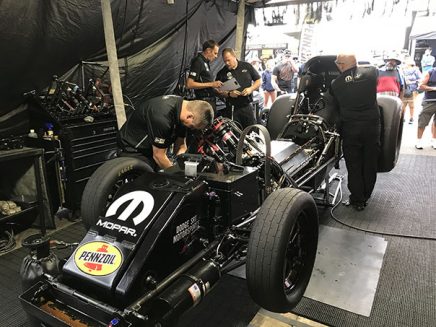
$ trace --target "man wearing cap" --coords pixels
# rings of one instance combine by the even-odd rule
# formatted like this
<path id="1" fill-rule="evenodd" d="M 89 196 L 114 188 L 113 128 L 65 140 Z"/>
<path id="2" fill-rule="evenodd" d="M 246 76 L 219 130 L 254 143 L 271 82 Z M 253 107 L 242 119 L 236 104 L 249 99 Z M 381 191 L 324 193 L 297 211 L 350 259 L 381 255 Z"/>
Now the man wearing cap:
<path id="1" fill-rule="evenodd" d="M 380 115 L 376 97 L 376 93 L 378 70 L 373 66 L 357 66 L 356 57 L 352 54 L 339 54 L 335 62 L 341 74 L 331 84 L 330 92 L 333 96 L 339 109 L 339 129 L 343 142 L 343 151 L 348 173 L 348 187 L 350 191 L 349 201 L 344 204 L 350 205 L 357 211 L 363 211 L 376 183 L 378 157 L 380 149 Z"/>
<path id="2" fill-rule="evenodd" d="M 274 88 L 278 92 L 291 93 L 293 89 L 293 79 L 294 73 L 298 73 L 298 68 L 292 59 L 291 51 L 285 50 L 283 53 L 282 60 L 279 64 L 274 67 L 272 74 L 271 82 Z"/>
<path id="3" fill-rule="evenodd" d="M 217 42 L 213 40 L 204 41 L 202 48 L 202 52 L 200 53 L 192 60 L 188 79 L 186 84 L 187 88 L 193 89 L 197 100 L 208 101 L 216 112 L 216 101 L 214 88 L 218 88 L 223 84 L 219 81 L 214 81 L 214 77 L 210 68 L 210 62 L 214 61 L 218 56 L 219 46 Z"/>
<path id="4" fill-rule="evenodd" d="M 402 62 L 394 55 L 390 55 L 385 61 L 385 65 L 379 69 L 379 74 L 377 86 L 377 94 L 384 95 L 389 95 L 398 97 L 402 98 L 403 94 L 404 82 L 404 78 L 400 72 L 398 67 Z"/>

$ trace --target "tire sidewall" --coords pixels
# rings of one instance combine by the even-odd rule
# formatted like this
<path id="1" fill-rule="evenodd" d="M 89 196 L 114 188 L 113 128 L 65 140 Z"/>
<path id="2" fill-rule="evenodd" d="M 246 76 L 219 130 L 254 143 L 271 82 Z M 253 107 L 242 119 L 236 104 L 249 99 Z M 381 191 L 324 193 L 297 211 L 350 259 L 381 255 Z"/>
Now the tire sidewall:
<path id="1" fill-rule="evenodd" d="M 276 191 L 269 196 L 263 204 L 253 225 L 248 245 L 247 266 L 247 282 L 251 296 L 258 304 L 268 310 L 276 312 L 287 312 L 297 305 L 304 293 L 311 276 L 316 254 L 318 238 L 318 215 L 316 205 L 312 197 L 306 192 L 291 188 L 284 188 Z M 294 288 L 289 292 L 285 292 L 284 283 L 287 248 L 289 243 L 292 229 L 303 210 L 307 215 L 303 223 L 308 224 L 309 235 L 304 244 L 308 254 L 304 259 L 305 265 L 299 273 L 301 274 Z M 287 203 L 283 211 L 280 207 L 281 203 Z"/>
<path id="2" fill-rule="evenodd" d="M 138 158 L 126 157 L 120 157 L 106 162 L 96 170 L 88 181 L 82 195 L 81 207 L 82 223 L 88 228 L 96 223 L 100 215 L 103 215 L 108 203 L 108 195 L 112 192 L 116 182 L 133 173 L 140 174 L 147 171 L 152 171 L 151 167 L 146 163 Z"/>
<path id="3" fill-rule="evenodd" d="M 378 162 L 378 172 L 389 172 L 394 168 L 397 162 L 401 145 L 402 132 L 403 128 L 403 116 L 401 108 L 401 103 L 398 98 L 390 96 L 378 96 L 377 100 L 380 107 L 381 123 L 381 149 Z"/>
<path id="4" fill-rule="evenodd" d="M 276 235 L 279 239 L 278 246 L 280 249 L 277 260 L 277 270 L 274 272 L 279 280 L 284 281 L 284 274 L 286 259 L 287 247 L 290 240 L 290 234 L 294 225 L 297 223 L 297 218 L 304 212 L 306 212 L 307 216 L 313 215 L 317 215 L 315 205 L 312 197 L 308 194 L 303 192 L 298 195 L 298 201 L 287 210 L 287 217 L 281 235 Z M 305 291 L 311 276 L 316 253 L 316 247 L 318 232 L 318 226 L 313 226 L 316 231 L 316 240 L 312 240 L 308 243 L 315 241 L 315 249 L 309 257 L 305 257 L 305 263 L 302 274 L 303 278 L 299 280 L 294 289 L 288 294 L 284 293 L 283 284 L 276 291 L 283 293 L 283 300 L 293 305 L 299 302 Z M 313 206 L 311 205 L 313 201 Z"/>
<path id="5" fill-rule="evenodd" d="M 293 104 L 294 106 L 295 100 L 291 94 L 287 94 L 277 97 L 277 98 L 272 105 L 269 112 L 267 121 L 266 126 L 271 136 L 272 140 L 276 139 L 282 131 L 289 119 L 287 116 L 291 115 L 292 109 Z"/>

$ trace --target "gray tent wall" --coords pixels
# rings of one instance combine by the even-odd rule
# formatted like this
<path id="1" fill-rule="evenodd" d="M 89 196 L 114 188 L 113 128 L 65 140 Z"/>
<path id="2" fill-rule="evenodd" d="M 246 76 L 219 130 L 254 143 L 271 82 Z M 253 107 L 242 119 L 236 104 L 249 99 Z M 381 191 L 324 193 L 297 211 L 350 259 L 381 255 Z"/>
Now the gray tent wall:
<path id="1" fill-rule="evenodd" d="M 100 1 L 79 0 L 73 1 L 25 1 L 5 0 L 0 3 L 0 41 L 3 47 L 0 56 L 0 136 L 25 133 L 27 129 L 25 111 L 14 109 L 24 102 L 23 93 L 34 89 L 38 91 L 44 89 L 49 83 L 53 75 L 63 75 L 65 72 L 79 84 L 81 77 L 79 73 L 82 67 L 78 66 L 82 61 L 91 62 L 106 60 Z M 201 43 L 208 39 L 214 39 L 222 43 L 223 47 L 233 47 L 236 21 L 237 4 L 229 0 L 176 0 L 172 6 L 163 0 L 133 0 L 117 1 L 111 1 L 115 33 L 122 76 L 123 92 L 131 98 L 135 104 L 146 98 L 172 92 L 182 69 L 189 65 L 190 61 L 197 51 L 201 50 Z M 93 70 L 97 75 L 103 73 L 104 67 L 86 65 L 85 70 Z M 216 72 L 223 64 L 220 59 L 214 62 L 212 69 Z"/>
<path id="2" fill-rule="evenodd" d="M 420 66 L 420 62 L 426 46 L 433 48 L 432 55 L 435 56 L 436 54 L 436 18 L 433 16 L 425 16 L 423 17 L 416 17 L 414 20 L 409 39 L 410 43 L 409 50 L 417 65 Z M 421 44 L 420 48 L 416 47 L 418 42 Z M 421 46 L 425 44 L 424 48 Z"/>

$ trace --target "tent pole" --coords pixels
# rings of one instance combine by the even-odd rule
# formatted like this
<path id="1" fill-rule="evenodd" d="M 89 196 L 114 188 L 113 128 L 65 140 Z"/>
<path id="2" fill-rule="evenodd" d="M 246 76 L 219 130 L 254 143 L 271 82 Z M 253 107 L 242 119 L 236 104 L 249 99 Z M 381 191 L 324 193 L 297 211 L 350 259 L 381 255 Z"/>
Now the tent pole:
<path id="1" fill-rule="evenodd" d="M 236 32 L 235 49 L 236 56 L 238 60 L 240 60 L 242 56 L 242 47 L 244 34 L 245 6 L 245 0 L 239 0 L 238 10 L 237 15 Z"/>
<path id="2" fill-rule="evenodd" d="M 120 78 L 116 45 L 113 26 L 112 14 L 111 9 L 110 0 L 101 0 L 102 13 L 106 47 L 110 73 L 111 85 L 114 104 L 117 121 L 118 129 L 120 129 L 126 120 L 126 116 L 125 112 Z"/>

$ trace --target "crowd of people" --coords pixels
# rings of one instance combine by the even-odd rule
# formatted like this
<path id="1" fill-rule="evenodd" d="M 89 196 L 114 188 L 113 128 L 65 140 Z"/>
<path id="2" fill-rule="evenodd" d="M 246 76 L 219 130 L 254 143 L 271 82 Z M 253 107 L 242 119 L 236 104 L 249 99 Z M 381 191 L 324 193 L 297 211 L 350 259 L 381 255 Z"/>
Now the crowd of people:
<path id="1" fill-rule="evenodd" d="M 379 72 L 377 88 L 377 94 L 385 94 L 397 97 L 402 101 L 403 116 L 407 115 L 406 109 L 409 108 L 409 116 L 408 120 L 409 124 L 413 124 L 415 117 L 415 108 L 419 93 L 424 93 L 422 100 L 422 109 L 418 116 L 417 137 L 415 147 L 418 149 L 424 149 L 424 144 L 422 138 L 425 128 L 433 117 L 432 127 L 431 128 L 432 132 L 431 147 L 436 150 L 436 74 L 434 66 L 435 59 L 431 54 L 431 48 L 427 48 L 421 60 L 421 66 L 422 72 L 411 57 L 407 55 L 401 58 L 394 54 L 390 55 L 386 60 L 385 65 L 379 68 Z"/>

